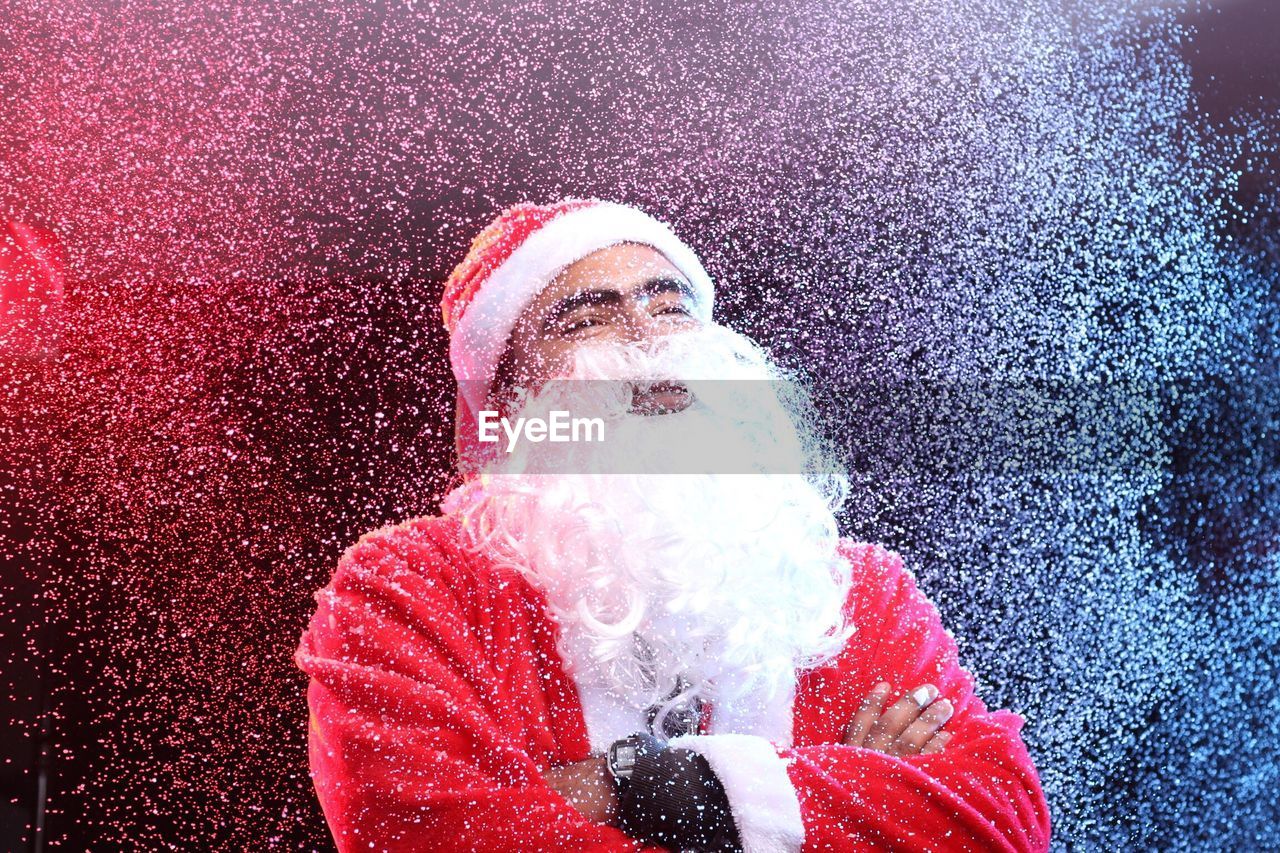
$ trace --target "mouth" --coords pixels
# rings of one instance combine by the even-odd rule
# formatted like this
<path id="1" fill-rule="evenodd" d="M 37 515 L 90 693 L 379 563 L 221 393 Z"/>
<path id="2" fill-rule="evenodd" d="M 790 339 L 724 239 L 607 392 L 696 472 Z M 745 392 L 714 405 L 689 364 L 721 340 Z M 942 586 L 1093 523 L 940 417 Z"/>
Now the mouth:
<path id="1" fill-rule="evenodd" d="M 633 385 L 630 413 L 648 416 L 671 414 L 681 412 L 693 403 L 694 397 L 683 383 L 675 381 L 657 381 L 645 383 L 637 383 Z"/>

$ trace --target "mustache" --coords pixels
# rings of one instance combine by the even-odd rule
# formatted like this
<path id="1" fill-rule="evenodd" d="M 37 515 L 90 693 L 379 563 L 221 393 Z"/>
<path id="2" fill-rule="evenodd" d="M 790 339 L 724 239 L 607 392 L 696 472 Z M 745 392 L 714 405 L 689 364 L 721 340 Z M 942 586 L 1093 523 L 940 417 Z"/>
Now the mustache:
<path id="1" fill-rule="evenodd" d="M 625 379 L 655 382 L 700 379 L 772 379 L 780 377 L 781 372 L 770 356 L 754 341 L 724 326 L 713 324 L 696 329 L 637 341 L 587 342 L 574 351 L 570 377 L 582 379 Z"/>

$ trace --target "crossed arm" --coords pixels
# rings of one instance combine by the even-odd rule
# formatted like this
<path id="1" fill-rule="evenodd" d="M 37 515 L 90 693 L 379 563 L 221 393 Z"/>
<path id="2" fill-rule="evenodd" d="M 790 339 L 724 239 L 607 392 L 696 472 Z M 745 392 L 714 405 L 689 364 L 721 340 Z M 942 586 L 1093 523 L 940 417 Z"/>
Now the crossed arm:
<path id="1" fill-rule="evenodd" d="M 552 766 L 551 756 L 575 754 L 555 732 L 570 724 L 536 689 L 510 694 L 511 680 L 533 664 L 520 660 L 494 668 L 491 649 L 509 647 L 524 630 L 508 627 L 500 616 L 526 607 L 502 603 L 459 567 L 456 552 L 373 539 L 344 555 L 297 654 L 299 665 L 310 675 L 311 757 L 315 784 L 339 849 L 487 849 L 633 851 L 641 846 L 612 825 L 614 807 L 601 758 Z M 973 692 L 973 678 L 958 665 L 955 643 L 894 553 L 860 546 L 849 554 L 860 580 L 849 601 L 859 629 L 838 661 L 812 677 L 798 694 L 794 745 L 749 744 L 786 768 L 779 775 L 803 822 L 802 838 L 791 835 L 771 850 L 1047 850 L 1050 820 L 1037 775 L 1019 735 L 1022 719 L 1006 711 L 989 712 Z M 740 830 L 755 808 L 725 783 Z M 932 685 L 938 694 L 922 708 L 915 689 Z M 531 650 L 533 656 L 555 656 L 551 644 Z M 526 682 L 535 687 L 547 683 L 536 673 Z"/>
<path id="2" fill-rule="evenodd" d="M 771 747 L 783 762 L 803 820 L 803 850 L 982 850 L 1039 851 L 1047 849 L 1050 835 L 1049 812 L 1035 769 L 1019 735 L 1023 720 L 1008 711 L 989 712 L 974 692 L 973 677 L 959 665 L 957 646 L 898 555 L 882 548 L 844 542 L 845 553 L 855 567 L 856 582 L 848 605 L 859 629 L 840 658 L 810 681 L 797 699 L 795 747 Z M 604 769 L 592 759 L 546 772 L 546 783 L 592 820 L 609 825 L 614 813 Z M 758 804 L 776 803 L 778 791 L 754 792 L 749 783 L 735 802 L 734 785 L 727 784 L 731 808 L 741 828 L 753 822 Z M 785 843 L 770 849 L 798 849 L 801 844 Z M 767 821 L 762 843 L 770 840 Z M 732 772 L 732 760 L 721 766 Z M 744 834 L 746 849 L 754 847 Z"/>
<path id="3" fill-rule="evenodd" d="M 902 696 L 886 710 L 885 706 L 891 694 L 891 684 L 882 681 L 864 700 L 844 731 L 840 744 L 873 750 L 891 756 L 926 755 L 941 752 L 951 738 L 951 733 L 940 730 L 954 712 L 950 701 L 939 697 L 938 688 L 931 684 L 922 685 Z M 584 760 L 553 767 L 542 774 L 547 784 L 591 822 L 618 827 L 618 804 L 615 787 L 609 775 L 604 756 L 593 756 Z"/>

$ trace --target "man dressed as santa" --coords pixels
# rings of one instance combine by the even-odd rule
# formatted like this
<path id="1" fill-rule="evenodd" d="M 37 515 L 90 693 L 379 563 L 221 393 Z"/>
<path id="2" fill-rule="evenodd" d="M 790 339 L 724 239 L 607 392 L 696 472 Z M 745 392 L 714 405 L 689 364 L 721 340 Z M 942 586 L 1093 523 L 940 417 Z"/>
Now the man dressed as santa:
<path id="1" fill-rule="evenodd" d="M 567 199 L 556 204 L 511 206 L 478 235 L 447 283 L 442 305 L 458 392 L 458 484 L 435 515 L 370 531 L 343 554 L 296 653 L 297 664 L 310 676 L 310 762 L 320 802 L 340 850 L 1046 850 L 1050 834 L 1048 807 L 1014 713 L 986 709 L 937 614 L 895 552 L 838 536 L 834 515 L 844 497 L 845 479 L 815 431 L 811 405 L 758 345 L 711 320 L 713 287 L 698 258 L 665 224 L 633 207 L 596 199 Z M 566 412 L 590 412 L 589 427 L 558 442 L 547 433 Z"/>

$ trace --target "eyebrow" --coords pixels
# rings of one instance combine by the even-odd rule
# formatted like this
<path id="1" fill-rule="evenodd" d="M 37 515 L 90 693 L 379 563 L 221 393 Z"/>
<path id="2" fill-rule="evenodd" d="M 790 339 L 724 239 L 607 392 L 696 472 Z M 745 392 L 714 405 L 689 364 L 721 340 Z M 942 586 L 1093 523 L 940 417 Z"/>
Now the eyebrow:
<path id="1" fill-rule="evenodd" d="M 548 313 L 543 325 L 544 331 L 578 308 L 590 305 L 616 305 L 624 298 L 619 290 L 611 288 L 598 288 L 580 291 L 559 300 Z M 649 297 L 664 293 L 677 293 L 695 303 L 696 297 L 690 284 L 685 280 L 669 275 L 660 275 L 649 278 L 634 288 L 635 295 Z"/>

